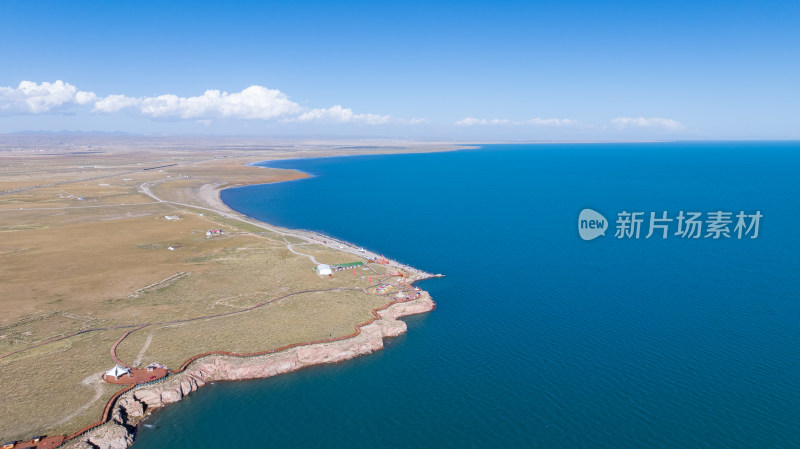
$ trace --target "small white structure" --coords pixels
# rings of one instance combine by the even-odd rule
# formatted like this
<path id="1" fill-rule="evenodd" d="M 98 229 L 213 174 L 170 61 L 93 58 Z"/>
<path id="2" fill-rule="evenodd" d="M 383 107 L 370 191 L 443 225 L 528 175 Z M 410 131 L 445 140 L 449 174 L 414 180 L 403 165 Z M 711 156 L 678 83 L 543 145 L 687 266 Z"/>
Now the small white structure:
<path id="1" fill-rule="evenodd" d="M 321 264 L 317 266 L 317 274 L 321 276 L 327 276 L 332 275 L 332 270 L 330 266 L 330 265 L 325 264 Z"/>
<path id="2" fill-rule="evenodd" d="M 168 215 L 164 217 L 167 220 L 171 221 L 175 221 L 180 219 L 180 216 L 174 215 L 172 216 Z"/>
<path id="3" fill-rule="evenodd" d="M 145 368 L 148 371 L 153 371 L 156 369 L 160 369 L 167 370 L 166 366 L 157 362 L 153 362 Z"/>
<path id="4" fill-rule="evenodd" d="M 107 371 L 104 376 L 108 376 L 117 379 L 122 376 L 126 374 L 130 373 L 130 369 L 119 365 L 115 365 L 115 367 Z"/>

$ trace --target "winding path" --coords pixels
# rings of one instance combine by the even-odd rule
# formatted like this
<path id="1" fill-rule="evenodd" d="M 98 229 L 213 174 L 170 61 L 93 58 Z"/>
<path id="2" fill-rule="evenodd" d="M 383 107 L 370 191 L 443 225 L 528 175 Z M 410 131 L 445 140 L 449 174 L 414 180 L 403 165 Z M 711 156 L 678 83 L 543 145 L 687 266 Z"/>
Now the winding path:
<path id="1" fill-rule="evenodd" d="M 301 253 L 297 251 L 293 248 L 293 244 L 291 244 L 287 242 L 287 247 L 290 252 L 297 255 L 304 256 L 308 258 L 316 265 L 320 265 L 320 261 L 319 263 L 316 258 L 312 255 Z M 299 244 L 302 245 L 304 244 Z"/>
<path id="2" fill-rule="evenodd" d="M 352 290 L 352 288 L 337 287 L 337 288 L 306 290 L 289 293 L 245 308 L 229 312 L 201 316 L 189 318 L 158 322 L 143 323 L 138 325 L 130 326 L 135 328 L 129 330 L 116 341 L 109 351 L 112 358 L 117 364 L 130 368 L 133 368 L 121 360 L 116 356 L 116 349 L 121 342 L 131 334 L 146 327 L 158 325 L 166 325 L 192 322 L 202 320 L 225 317 L 248 312 L 285 298 L 301 294 L 334 291 Z"/>
<path id="3" fill-rule="evenodd" d="M 95 395 L 86 403 L 74 411 L 74 412 L 59 420 L 55 425 L 61 425 L 66 423 L 85 411 L 101 398 L 104 392 L 105 383 L 101 380 L 100 375 L 103 373 L 97 373 L 86 377 L 82 382 L 82 385 L 95 389 Z"/>
<path id="4" fill-rule="evenodd" d="M 338 288 L 307 290 L 289 293 L 273 299 L 259 303 L 249 307 L 229 312 L 168 321 L 140 323 L 136 324 L 112 326 L 110 327 L 86 329 L 51 339 L 4 354 L 0 355 L 0 359 L 22 352 L 84 334 L 92 332 L 129 329 L 111 348 L 111 355 L 115 362 L 127 367 L 129 366 L 118 359 L 115 354 L 116 346 L 130 334 L 145 327 L 156 325 L 164 325 L 190 322 L 200 320 L 229 316 L 250 311 L 268 304 L 291 296 L 305 293 L 309 293 L 344 290 L 350 290 L 353 288 L 336 287 Z"/>
<path id="5" fill-rule="evenodd" d="M 134 361 L 134 366 L 139 366 L 141 363 L 143 359 L 147 349 L 148 349 L 151 343 L 153 338 L 153 334 L 152 331 L 151 331 L 136 358 Z"/>

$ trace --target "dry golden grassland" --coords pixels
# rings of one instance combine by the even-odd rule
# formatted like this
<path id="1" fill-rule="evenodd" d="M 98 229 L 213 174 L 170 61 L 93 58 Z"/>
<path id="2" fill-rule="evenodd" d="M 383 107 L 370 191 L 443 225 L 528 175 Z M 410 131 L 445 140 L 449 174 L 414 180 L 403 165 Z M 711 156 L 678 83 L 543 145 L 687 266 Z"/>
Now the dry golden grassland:
<path id="1" fill-rule="evenodd" d="M 158 326 L 143 329 L 131 335 L 118 348 L 118 355 L 131 363 L 139 361 L 142 366 L 156 361 L 174 368 L 180 367 L 183 362 L 198 353 L 222 350 L 240 353 L 253 353 L 294 343 L 346 336 L 353 333 L 356 325 L 370 320 L 373 316 L 370 310 L 386 305 L 387 299 L 353 290 L 305 293 L 289 297 L 243 314 L 188 323 Z"/>
<path id="2" fill-rule="evenodd" d="M 297 149 L 288 145 L 271 147 L 220 138 L 212 149 L 203 141 L 98 139 L 89 151 L 83 137 L 65 143 L 55 138 L 0 137 L 0 440 L 24 439 L 36 434 L 70 433 L 99 419 L 108 398 L 121 388 L 99 381 L 100 374 L 114 365 L 108 349 L 129 328 L 89 332 L 54 342 L 50 341 L 84 330 L 174 321 L 234 312 L 296 292 L 327 289 L 339 290 L 289 296 L 245 313 L 181 324 L 154 324 L 132 334 L 118 348 L 118 356 L 127 363 L 159 361 L 175 369 L 194 354 L 215 350 L 243 352 L 265 351 L 286 344 L 351 334 L 357 324 L 371 319 L 371 310 L 387 303 L 387 298 L 363 294 L 371 271 L 342 271 L 327 279 L 317 276 L 310 258 L 290 253 L 286 243 L 300 243 L 302 239 L 282 236 L 228 217 L 216 194 L 219 187 L 286 180 L 306 176 L 297 172 L 244 166 L 250 162 L 280 157 L 318 156 L 329 153 L 312 146 Z M 313 244 L 298 244 L 295 249 L 330 264 L 359 261 L 358 257 Z M 160 203 L 138 190 L 146 182 L 156 196 L 169 202 Z M 224 228 L 225 236 L 206 238 L 206 229 Z M 11 193 L 2 193 L 22 186 L 40 187 Z M 411 151 L 415 148 L 393 148 L 392 152 Z M 187 205 L 223 210 L 219 213 Z M 376 150 L 354 149 L 349 154 Z"/>
<path id="3" fill-rule="evenodd" d="M 107 402 L 121 387 L 106 383 L 100 377 L 109 364 L 108 349 L 119 336 L 119 331 L 107 331 L 83 335 L 29 351 L 0 361 L 0 433 L 4 441 L 27 438 L 42 433 L 53 435 L 71 433 L 88 424 L 98 420 Z"/>

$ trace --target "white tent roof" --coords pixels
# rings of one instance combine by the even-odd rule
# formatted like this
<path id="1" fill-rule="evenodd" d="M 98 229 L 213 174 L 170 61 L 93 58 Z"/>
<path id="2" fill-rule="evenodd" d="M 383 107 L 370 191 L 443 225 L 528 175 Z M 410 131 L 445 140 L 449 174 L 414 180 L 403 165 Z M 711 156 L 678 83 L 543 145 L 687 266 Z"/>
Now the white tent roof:
<path id="1" fill-rule="evenodd" d="M 117 378 L 121 376 L 130 372 L 130 369 L 123 367 L 119 365 L 115 365 L 115 367 L 109 370 L 105 373 L 107 376 L 111 376 Z"/>
<path id="2" fill-rule="evenodd" d="M 331 265 L 323 264 L 319 264 L 317 268 L 317 273 L 321 275 L 324 274 L 332 274 L 332 270 L 330 266 Z"/>

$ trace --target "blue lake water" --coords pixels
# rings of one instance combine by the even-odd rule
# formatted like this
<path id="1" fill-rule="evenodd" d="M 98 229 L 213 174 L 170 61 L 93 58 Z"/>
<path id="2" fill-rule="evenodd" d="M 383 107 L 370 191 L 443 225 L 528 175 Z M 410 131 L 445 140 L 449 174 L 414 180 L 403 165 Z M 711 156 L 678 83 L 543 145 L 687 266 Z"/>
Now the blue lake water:
<path id="1" fill-rule="evenodd" d="M 431 154 L 344 157 L 276 162 L 271 166 L 303 170 L 316 176 L 306 180 L 225 190 L 221 198 L 233 208 L 255 218 L 286 227 L 322 231 L 447 278 L 422 281 L 437 303 L 435 312 L 407 319 L 409 334 L 388 341 L 384 351 L 341 364 L 311 368 L 277 378 L 210 385 L 158 413 L 139 431 L 135 448 L 256 447 L 349 448 L 353 447 L 716 448 L 788 448 L 800 446 L 800 205 L 800 143 L 731 143 L 492 145 L 476 150 Z M 667 211 L 672 219 L 681 211 L 762 212 L 758 238 L 645 239 L 650 211 Z M 593 241 L 579 239 L 576 219 L 583 208 L 596 209 L 613 223 L 621 210 L 648 212 L 640 239 L 615 239 L 613 230 Z"/>

